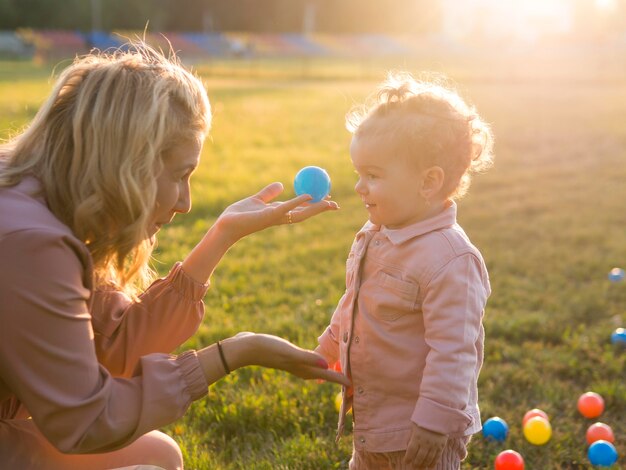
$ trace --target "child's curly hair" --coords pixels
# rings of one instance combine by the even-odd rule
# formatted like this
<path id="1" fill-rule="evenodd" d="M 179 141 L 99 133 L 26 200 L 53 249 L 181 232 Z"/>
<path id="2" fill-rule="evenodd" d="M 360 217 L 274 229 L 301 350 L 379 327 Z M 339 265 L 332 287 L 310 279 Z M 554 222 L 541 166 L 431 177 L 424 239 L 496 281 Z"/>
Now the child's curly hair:
<path id="1" fill-rule="evenodd" d="M 391 72 L 366 104 L 350 111 L 346 117 L 346 127 L 354 136 L 386 138 L 399 155 L 407 156 L 421 167 L 439 166 L 444 170 L 445 178 L 440 195 L 445 198 L 459 199 L 466 194 L 470 184 L 471 174 L 489 169 L 493 161 L 493 136 L 489 125 L 480 118 L 473 107 L 469 106 L 451 87 L 440 84 L 441 80 L 417 80 L 405 72 Z"/>

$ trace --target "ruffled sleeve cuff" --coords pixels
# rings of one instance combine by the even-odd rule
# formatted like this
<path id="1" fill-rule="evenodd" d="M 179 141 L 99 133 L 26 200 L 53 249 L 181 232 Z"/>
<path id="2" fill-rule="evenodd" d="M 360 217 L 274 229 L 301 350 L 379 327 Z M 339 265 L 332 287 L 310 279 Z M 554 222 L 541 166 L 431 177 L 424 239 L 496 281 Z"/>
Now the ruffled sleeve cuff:
<path id="1" fill-rule="evenodd" d="M 446 435 L 463 435 L 468 428 L 473 424 L 473 418 L 468 414 L 462 410 L 451 408 L 424 397 L 420 397 L 418 400 L 412 416 L 412 421 L 423 428 Z"/>
<path id="2" fill-rule="evenodd" d="M 208 385 L 195 350 L 190 350 L 181 354 L 176 357 L 176 362 L 179 364 L 182 376 L 191 399 L 193 401 L 203 397 L 208 392 Z"/>
<path id="3" fill-rule="evenodd" d="M 182 262 L 177 262 L 173 267 L 165 279 L 165 282 L 169 284 L 183 297 L 195 302 L 202 300 L 210 286 L 210 281 L 204 284 L 199 283 L 186 274 L 182 267 Z"/>

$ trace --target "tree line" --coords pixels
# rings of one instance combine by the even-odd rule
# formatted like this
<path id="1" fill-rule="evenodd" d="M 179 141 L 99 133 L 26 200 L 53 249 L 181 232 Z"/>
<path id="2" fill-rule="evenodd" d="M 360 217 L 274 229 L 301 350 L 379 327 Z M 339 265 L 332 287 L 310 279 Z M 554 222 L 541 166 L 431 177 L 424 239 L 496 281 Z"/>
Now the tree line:
<path id="1" fill-rule="evenodd" d="M 441 31 L 443 22 L 442 0 L 0 0 L 0 30 L 13 30 L 18 28 L 59 29 L 83 31 L 142 30 L 146 28 L 150 31 L 239 31 L 262 32 L 397 33 L 421 33 Z M 610 11 L 599 10 L 597 0 L 569 0 L 574 7 L 575 28 L 578 33 L 594 33 L 610 31 L 626 32 L 626 0 L 612 0 L 614 8 Z"/>

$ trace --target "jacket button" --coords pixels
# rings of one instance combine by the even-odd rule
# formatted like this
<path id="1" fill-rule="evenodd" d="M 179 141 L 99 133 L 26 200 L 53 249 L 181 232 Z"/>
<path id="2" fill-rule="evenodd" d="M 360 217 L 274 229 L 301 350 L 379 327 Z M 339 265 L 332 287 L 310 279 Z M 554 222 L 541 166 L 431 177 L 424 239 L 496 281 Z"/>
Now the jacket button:
<path id="1" fill-rule="evenodd" d="M 354 339 L 355 343 L 359 343 L 360 341 L 360 339 L 357 335 Z"/>
<path id="2" fill-rule="evenodd" d="M 357 389 L 357 391 L 359 394 L 363 394 L 364 390 L 360 385 Z"/>
<path id="3" fill-rule="evenodd" d="M 348 332 L 344 332 L 343 339 L 344 343 L 347 343 L 348 339 Z"/>
<path id="4" fill-rule="evenodd" d="M 365 444 L 366 440 L 364 437 L 360 437 L 359 440 L 362 444 Z"/>

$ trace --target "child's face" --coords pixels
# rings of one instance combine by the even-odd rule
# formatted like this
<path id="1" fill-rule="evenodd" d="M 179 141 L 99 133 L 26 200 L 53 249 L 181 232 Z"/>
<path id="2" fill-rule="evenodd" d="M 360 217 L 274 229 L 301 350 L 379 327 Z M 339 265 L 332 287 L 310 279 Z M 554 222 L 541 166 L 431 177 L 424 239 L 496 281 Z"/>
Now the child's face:
<path id="1" fill-rule="evenodd" d="M 407 158 L 398 155 L 391 151 L 388 144 L 381 138 L 355 137 L 352 140 L 350 151 L 353 165 L 359 177 L 355 189 L 365 204 L 371 222 L 378 225 L 383 225 L 391 229 L 398 229 L 412 224 L 426 217 L 428 207 L 426 202 L 419 192 L 422 186 L 422 175 L 416 165 L 409 162 Z"/>
<path id="2" fill-rule="evenodd" d="M 172 221 L 176 213 L 187 213 L 191 210 L 190 179 L 191 175 L 198 165 L 202 146 L 201 141 L 188 141 L 178 146 L 163 159 L 163 168 L 157 179 L 157 186 L 156 205 L 149 230 L 150 236 L 154 235 L 164 225 Z"/>

